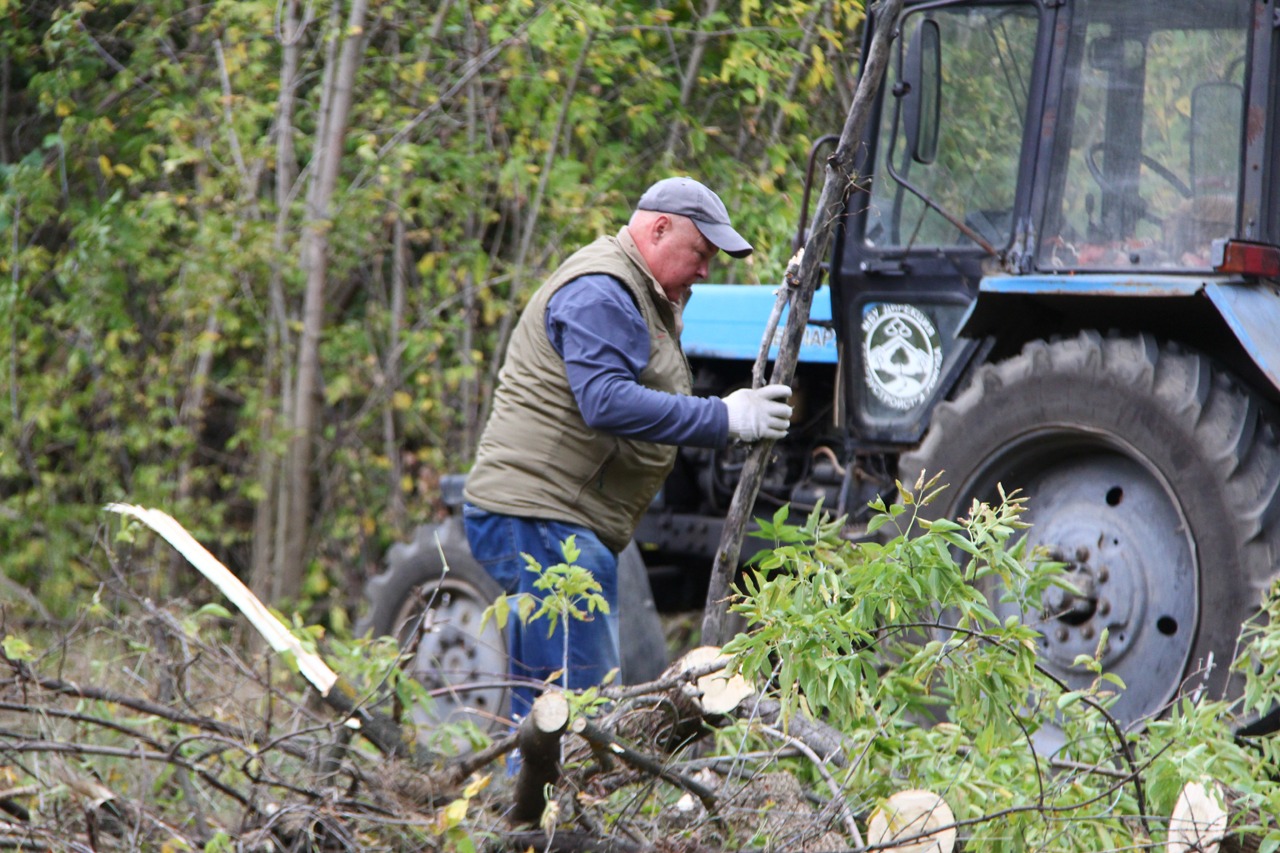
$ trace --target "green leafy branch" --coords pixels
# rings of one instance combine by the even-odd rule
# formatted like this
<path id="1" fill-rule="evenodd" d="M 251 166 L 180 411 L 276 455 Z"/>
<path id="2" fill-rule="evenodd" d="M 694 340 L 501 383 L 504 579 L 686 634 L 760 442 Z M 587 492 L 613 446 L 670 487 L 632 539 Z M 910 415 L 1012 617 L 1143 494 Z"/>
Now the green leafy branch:
<path id="1" fill-rule="evenodd" d="M 542 594 L 520 593 L 500 596 L 482 615 L 481 630 L 491 617 L 499 627 L 506 627 L 513 609 L 524 626 L 544 619 L 547 623 L 547 636 L 552 637 L 558 625 L 574 621 L 590 621 L 595 614 L 609 615 L 610 607 L 602 592 L 602 587 L 589 569 L 577 564 L 581 551 L 576 544 L 576 537 L 572 535 L 560 544 L 564 561 L 548 567 L 541 566 L 535 558 L 525 553 L 526 570 L 538 576 L 532 586 Z M 596 688 L 568 695 L 572 707 L 579 711 L 593 707 L 601 702 Z M 548 680 L 564 679 L 568 669 L 569 647 L 568 631 L 564 631 L 562 652 L 563 667 Z M 615 672 L 608 675 L 606 681 L 616 676 Z"/>
<path id="2" fill-rule="evenodd" d="M 1133 738 L 1109 713 L 1120 680 L 1101 670 L 1100 656 L 1084 656 L 1077 665 L 1096 674 L 1091 684 L 1078 690 L 1056 678 L 1038 660 L 1041 634 L 1015 614 L 1000 616 L 995 605 L 1022 613 L 1039 612 L 1042 593 L 1061 580 L 1062 564 L 1027 553 L 1024 497 L 1004 494 L 996 506 L 975 502 L 966 518 L 931 520 L 923 510 L 941 491 L 936 478 L 909 489 L 899 484 L 901 499 L 893 505 L 876 502 L 868 530 L 879 538 L 853 543 L 840 538 L 845 519 L 831 519 L 816 511 L 800 526 L 788 524 L 786 508 L 760 524 L 760 534 L 774 542 L 743 580 L 734 610 L 746 617 L 750 629 L 724 647 L 743 673 L 765 674 L 788 717 L 799 711 L 828 721 L 861 747 L 865 758 L 855 770 L 860 790 L 890 792 L 887 780 L 905 773 L 917 784 L 959 785 L 974 814 L 994 814 L 1016 823 L 1035 810 L 1008 805 L 1013 792 L 1036 779 L 1037 801 L 1062 814 L 1131 790 L 1134 814 L 1148 814 L 1140 771 L 1161 754 L 1141 758 L 1130 743 Z M 1120 784 L 1108 774 L 1102 788 L 1047 776 L 1035 741 L 1055 729 L 1063 732 L 1068 744 L 1051 757 L 1056 768 L 1105 768 L 1120 754 L 1126 771 Z M 1045 830 L 1021 828 L 1033 836 Z"/>

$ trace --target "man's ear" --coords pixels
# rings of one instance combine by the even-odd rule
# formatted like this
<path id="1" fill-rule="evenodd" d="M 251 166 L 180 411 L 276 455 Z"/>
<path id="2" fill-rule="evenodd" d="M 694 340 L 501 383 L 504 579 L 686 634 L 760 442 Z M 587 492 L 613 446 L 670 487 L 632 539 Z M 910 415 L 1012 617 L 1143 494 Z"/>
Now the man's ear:
<path id="1" fill-rule="evenodd" d="M 660 212 L 651 223 L 651 233 L 655 243 L 672 231 L 673 223 L 669 215 Z"/>

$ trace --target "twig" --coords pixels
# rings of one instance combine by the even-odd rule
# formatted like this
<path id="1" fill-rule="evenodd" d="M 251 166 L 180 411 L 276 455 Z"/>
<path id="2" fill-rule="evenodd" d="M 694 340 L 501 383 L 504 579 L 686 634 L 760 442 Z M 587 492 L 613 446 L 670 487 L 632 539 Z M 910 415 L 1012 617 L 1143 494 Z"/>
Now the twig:
<path id="1" fill-rule="evenodd" d="M 804 754 L 822 777 L 831 791 L 835 806 L 839 813 L 847 834 L 854 842 L 856 846 L 862 846 L 864 842 L 856 824 L 855 819 L 846 802 L 840 785 L 832 776 L 826 766 L 826 762 L 804 743 L 780 730 L 764 726 L 759 730 L 786 743 Z"/>
<path id="2" fill-rule="evenodd" d="M 711 789 L 673 770 L 665 761 L 637 751 L 620 743 L 609 733 L 583 718 L 579 718 L 574 721 L 572 729 L 594 747 L 610 751 L 623 761 L 644 772 L 659 778 L 684 790 L 697 797 L 708 811 L 714 811 L 716 800 L 716 793 Z"/>

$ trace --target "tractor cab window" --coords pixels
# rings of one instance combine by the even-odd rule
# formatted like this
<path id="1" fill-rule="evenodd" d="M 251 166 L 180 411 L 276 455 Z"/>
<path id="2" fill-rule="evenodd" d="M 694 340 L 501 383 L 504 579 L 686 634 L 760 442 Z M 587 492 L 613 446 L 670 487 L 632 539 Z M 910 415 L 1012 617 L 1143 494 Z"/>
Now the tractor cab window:
<path id="1" fill-rule="evenodd" d="M 1249 5 L 1221 0 L 1171 0 L 1166 4 L 1134 4 L 1092 0 L 1077 5 L 1072 26 L 1074 31 L 1059 117 L 1064 131 L 1057 136 L 1050 174 L 1050 201 L 1039 247 L 1038 266 L 1047 270 L 1210 269 L 1211 241 L 1236 233 Z"/>
<path id="2" fill-rule="evenodd" d="M 1013 234 L 1013 211 L 1039 21 L 1038 8 L 1028 4 L 974 7 L 942 7 L 905 15 L 895 56 L 886 72 L 886 102 L 881 112 L 864 240 L 868 247 L 879 249 L 950 247 L 1007 246 Z"/>

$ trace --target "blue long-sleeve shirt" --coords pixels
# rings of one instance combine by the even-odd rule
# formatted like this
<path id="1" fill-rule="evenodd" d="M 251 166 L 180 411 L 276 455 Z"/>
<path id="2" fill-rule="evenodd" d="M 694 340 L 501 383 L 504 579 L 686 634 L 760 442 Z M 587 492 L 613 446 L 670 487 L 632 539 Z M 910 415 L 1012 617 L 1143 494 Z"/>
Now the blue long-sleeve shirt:
<path id="1" fill-rule="evenodd" d="M 647 324 L 626 286 L 609 275 L 584 275 L 563 286 L 549 301 L 545 319 L 548 338 L 565 362 L 567 377 L 585 422 L 592 429 L 655 443 L 707 447 L 724 447 L 728 437 L 728 410 L 718 398 L 677 395 L 646 388 L 637 379 L 647 365 L 650 345 Z"/>

